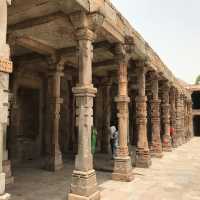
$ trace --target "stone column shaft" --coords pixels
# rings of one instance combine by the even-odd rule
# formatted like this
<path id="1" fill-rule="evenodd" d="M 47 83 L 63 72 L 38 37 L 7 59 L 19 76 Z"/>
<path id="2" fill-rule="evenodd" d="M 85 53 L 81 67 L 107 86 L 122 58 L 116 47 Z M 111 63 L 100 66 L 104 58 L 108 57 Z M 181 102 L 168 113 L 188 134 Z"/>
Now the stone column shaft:
<path id="1" fill-rule="evenodd" d="M 132 167 L 131 160 L 129 155 L 128 146 L 128 118 L 129 120 L 128 113 L 128 103 L 130 102 L 130 98 L 128 96 L 128 77 L 127 72 L 128 64 L 128 60 L 126 60 L 126 55 L 122 53 L 123 51 L 124 46 L 119 44 L 116 48 L 117 52 L 118 52 L 117 56 L 118 66 L 118 96 L 114 99 L 117 103 L 117 108 L 118 112 L 117 114 L 118 120 L 119 142 L 116 155 L 114 162 L 114 168 L 112 176 L 113 180 L 126 181 L 132 181 L 133 179 Z"/>
<path id="2" fill-rule="evenodd" d="M 163 143 L 163 151 L 172 151 L 171 137 L 170 134 L 170 113 L 169 96 L 169 85 L 167 81 L 163 81 L 162 84 L 162 100 L 161 105 L 162 113 L 162 117 L 163 135 L 163 139 L 162 137 Z"/>
<path id="3" fill-rule="evenodd" d="M 78 53 L 79 75 L 79 81 L 76 87 L 72 89 L 76 99 L 76 125 L 78 128 L 78 153 L 75 160 L 75 169 L 72 175 L 72 182 L 70 188 L 70 192 L 68 195 L 68 200 L 100 200 L 100 193 L 97 188 L 96 174 L 93 168 L 93 159 L 91 151 L 91 131 L 93 124 L 93 99 L 97 93 L 97 89 L 93 87 L 92 80 L 92 68 L 93 48 L 92 43 L 95 37 L 94 33 L 88 29 L 82 29 L 77 32 L 78 44 Z"/>
<path id="4" fill-rule="evenodd" d="M 177 122 L 176 126 L 177 140 L 177 144 L 178 146 L 182 145 L 184 141 L 183 140 L 184 131 L 183 120 L 184 117 L 183 112 L 183 102 L 182 93 L 181 95 L 180 91 L 177 91 L 176 100 L 176 106 L 177 110 L 176 115 L 176 124 Z"/>
<path id="5" fill-rule="evenodd" d="M 184 125 L 184 141 L 187 142 L 188 138 L 188 132 L 187 117 L 187 105 L 186 98 L 184 95 L 184 101 L 183 99 L 184 107 L 184 111 L 183 109 L 184 115 L 184 121 L 183 119 L 184 123 L 183 121 Z"/>
<path id="6" fill-rule="evenodd" d="M 10 60 L 10 52 L 9 47 L 6 43 L 7 27 L 7 4 L 11 2 L 7 0 L 1 0 L 0 3 L 0 200 L 5 200 L 9 199 L 10 195 L 5 193 L 5 174 L 3 171 L 3 159 L 4 161 L 3 154 L 3 141 L 5 131 L 3 126 L 7 125 L 8 123 L 8 92 L 4 92 L 9 90 L 9 75 L 12 71 L 12 63 L 8 60 Z"/>
<path id="7" fill-rule="evenodd" d="M 193 115 L 192 111 L 193 113 L 192 104 L 192 100 L 190 99 L 188 103 L 188 119 L 189 123 L 188 121 L 189 125 L 189 133 L 191 139 L 194 135 L 193 126 Z"/>
<path id="8" fill-rule="evenodd" d="M 175 149 L 178 146 L 177 143 L 176 126 L 176 101 L 175 88 L 173 88 L 171 89 L 170 98 L 170 122 L 171 126 L 174 130 L 172 138 L 172 145 Z"/>
<path id="9" fill-rule="evenodd" d="M 49 154 L 47 158 L 47 163 L 46 168 L 51 171 L 55 171 L 59 170 L 63 168 L 63 165 L 62 154 L 60 150 L 59 139 L 59 130 L 60 110 L 60 106 L 63 101 L 60 95 L 61 76 L 63 76 L 62 71 L 62 67 L 58 63 L 54 63 L 52 67 L 53 68 L 49 70 L 48 75 L 48 85 L 47 106 L 47 133 L 50 137 L 50 145 Z"/>
<path id="10" fill-rule="evenodd" d="M 108 153 L 110 148 L 110 143 L 109 139 L 110 129 L 111 111 L 111 97 L 110 95 L 112 83 L 108 83 L 103 86 L 103 111 L 104 115 L 102 116 L 103 118 L 103 126 L 101 142 L 101 152 L 104 153 Z M 105 115 L 106 112 L 106 117 Z"/>
<path id="11" fill-rule="evenodd" d="M 151 102 L 151 117 L 152 135 L 152 139 L 150 147 L 150 151 L 152 156 L 155 157 L 161 158 L 162 156 L 162 146 L 160 134 L 160 102 L 161 102 L 158 97 L 158 90 L 159 92 L 158 83 L 158 79 L 154 76 L 151 78 L 153 79 L 151 85 L 152 83 L 152 98 L 150 104 Z"/>
<path id="12" fill-rule="evenodd" d="M 145 85 L 146 79 L 145 75 L 146 71 L 144 66 L 140 66 L 137 73 L 138 83 L 138 95 L 136 98 L 136 121 L 138 136 L 137 148 L 136 153 L 136 167 L 148 167 L 151 165 L 151 161 L 148 143 L 147 134 L 147 98 L 145 92 Z"/>

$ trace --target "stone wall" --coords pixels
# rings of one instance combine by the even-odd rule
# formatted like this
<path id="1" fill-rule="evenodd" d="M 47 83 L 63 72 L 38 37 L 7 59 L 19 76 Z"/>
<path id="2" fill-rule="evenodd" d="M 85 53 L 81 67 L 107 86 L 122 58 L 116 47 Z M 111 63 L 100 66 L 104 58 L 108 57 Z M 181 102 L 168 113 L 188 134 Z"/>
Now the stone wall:
<path id="1" fill-rule="evenodd" d="M 42 77 L 38 76 L 38 74 L 34 72 L 28 71 L 25 73 L 22 71 L 15 71 L 11 77 L 11 92 L 13 97 L 12 99 L 10 117 L 11 122 L 8 131 L 8 135 L 9 139 L 8 144 L 10 156 L 12 160 L 16 163 L 26 160 L 31 160 L 41 155 L 43 150 L 43 140 L 44 116 L 43 112 L 44 98 L 43 82 Z"/>

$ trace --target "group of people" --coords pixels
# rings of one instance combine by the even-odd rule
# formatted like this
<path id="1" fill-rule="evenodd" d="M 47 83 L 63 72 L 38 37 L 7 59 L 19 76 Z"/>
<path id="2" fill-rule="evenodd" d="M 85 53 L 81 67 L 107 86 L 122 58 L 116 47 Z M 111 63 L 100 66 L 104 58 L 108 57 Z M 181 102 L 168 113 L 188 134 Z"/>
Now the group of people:
<path id="1" fill-rule="evenodd" d="M 118 142 L 119 134 L 116 127 L 115 126 L 111 126 L 110 129 L 110 135 L 109 133 L 110 139 L 110 146 L 112 154 L 112 158 L 113 160 L 116 153 L 116 151 L 118 144 Z M 96 151 L 97 139 L 97 131 L 95 127 L 92 128 L 91 141 L 91 150 L 93 155 L 94 155 Z"/>
<path id="2" fill-rule="evenodd" d="M 111 126 L 110 129 L 110 135 L 109 133 L 110 139 L 110 145 L 112 156 L 112 158 L 113 160 L 116 154 L 116 150 L 118 145 L 119 138 L 119 134 L 117 128 L 115 126 Z M 92 154 L 95 154 L 96 150 L 97 140 L 97 132 L 96 128 L 93 127 L 92 129 L 91 142 L 91 148 Z M 170 134 L 172 141 L 172 145 L 174 141 L 173 142 L 174 136 L 174 128 L 172 127 L 170 127 Z"/>

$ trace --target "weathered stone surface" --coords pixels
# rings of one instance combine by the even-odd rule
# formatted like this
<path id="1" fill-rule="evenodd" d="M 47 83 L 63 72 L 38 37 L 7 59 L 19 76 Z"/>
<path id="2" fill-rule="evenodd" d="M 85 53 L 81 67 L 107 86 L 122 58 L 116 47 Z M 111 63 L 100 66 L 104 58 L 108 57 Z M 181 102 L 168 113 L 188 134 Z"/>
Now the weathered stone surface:
<path id="1" fill-rule="evenodd" d="M 158 77 L 154 74 L 152 74 L 151 77 L 153 79 L 151 82 L 152 97 L 150 101 L 151 109 L 151 124 L 152 136 L 152 140 L 150 146 L 150 152 L 152 157 L 162 158 L 162 146 L 160 132 L 160 104 L 161 102 L 159 98 L 158 97 L 159 88 L 158 81 Z"/>
<path id="2" fill-rule="evenodd" d="M 76 125 L 78 129 L 78 153 L 76 156 L 75 165 L 75 169 L 72 175 L 72 181 L 70 189 L 70 193 L 68 194 L 68 198 L 72 200 L 87 199 L 95 200 L 99 200 L 100 196 L 97 187 L 96 174 L 93 168 L 93 159 L 91 151 L 91 132 L 93 124 L 93 99 L 97 93 L 97 89 L 93 87 L 92 80 L 92 67 L 93 49 L 92 42 L 94 38 L 94 34 L 91 30 L 87 29 L 82 29 L 77 32 L 78 46 L 79 50 L 77 55 L 79 60 L 79 80 L 77 86 L 73 88 L 73 92 L 75 96 L 76 100 Z"/>
<path id="3" fill-rule="evenodd" d="M 59 170 L 63 168 L 63 165 L 62 154 L 60 150 L 59 137 L 60 117 L 60 105 L 62 104 L 63 100 L 60 96 L 61 84 L 61 78 L 63 69 L 63 65 L 58 61 L 56 62 L 51 62 L 49 68 L 48 78 L 47 101 L 48 109 L 46 115 L 47 122 L 46 124 L 46 128 L 47 134 L 49 133 L 50 134 L 50 138 L 49 153 L 47 156 L 47 162 L 46 167 L 48 170 L 55 171 Z"/>
<path id="4" fill-rule="evenodd" d="M 166 81 L 162 81 L 162 99 L 161 104 L 162 114 L 161 116 L 162 120 L 163 132 L 162 141 L 163 147 L 163 151 L 172 151 L 171 137 L 170 134 L 170 113 L 169 96 L 169 83 Z"/>
<path id="5" fill-rule="evenodd" d="M 15 183 L 14 182 L 14 177 L 12 176 L 11 161 L 9 160 L 4 160 L 3 163 L 3 171 L 6 175 L 6 185 L 11 184 Z"/>
<path id="6" fill-rule="evenodd" d="M 145 75 L 146 71 L 145 66 L 140 66 L 140 68 L 138 71 L 138 87 L 139 85 L 138 91 L 138 95 L 136 98 L 136 122 L 137 126 L 138 138 L 136 154 L 136 167 L 149 167 L 151 164 L 151 159 L 150 155 L 148 142 L 147 137 L 147 106 L 146 101 L 147 103 L 147 98 L 145 92 L 145 84 L 146 80 Z"/>
<path id="7" fill-rule="evenodd" d="M 151 101 L 151 112 L 152 130 L 152 143 L 150 145 L 150 150 L 151 156 L 159 158 L 163 157 L 162 156 L 162 146 L 160 134 L 160 113 L 159 109 L 160 107 L 160 103 L 161 101 L 157 99 Z"/>
<path id="8" fill-rule="evenodd" d="M 117 108 L 118 112 L 117 115 L 118 119 L 119 139 L 119 143 L 117 149 L 116 155 L 114 159 L 114 167 L 112 177 L 113 180 L 124 181 L 132 181 L 133 179 L 132 168 L 131 159 L 129 155 L 128 146 L 128 121 L 129 119 L 128 114 L 129 116 L 128 103 L 130 102 L 130 98 L 128 96 L 128 76 L 127 71 L 128 65 L 128 61 L 126 58 L 125 51 L 125 47 L 121 44 L 116 46 L 118 69 L 118 95 L 115 100 L 117 103 Z"/>

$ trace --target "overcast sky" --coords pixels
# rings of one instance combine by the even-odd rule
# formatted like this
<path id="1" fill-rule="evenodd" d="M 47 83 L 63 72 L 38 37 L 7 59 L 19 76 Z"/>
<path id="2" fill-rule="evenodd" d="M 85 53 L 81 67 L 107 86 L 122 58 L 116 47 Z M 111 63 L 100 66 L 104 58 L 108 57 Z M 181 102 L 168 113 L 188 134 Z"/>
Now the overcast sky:
<path id="1" fill-rule="evenodd" d="M 195 80 L 198 74 L 200 74 L 200 0 L 111 0 L 118 9 L 128 20 L 144 38 L 159 55 L 161 58 L 174 73 L 178 77 L 190 83 L 194 83 Z"/>

